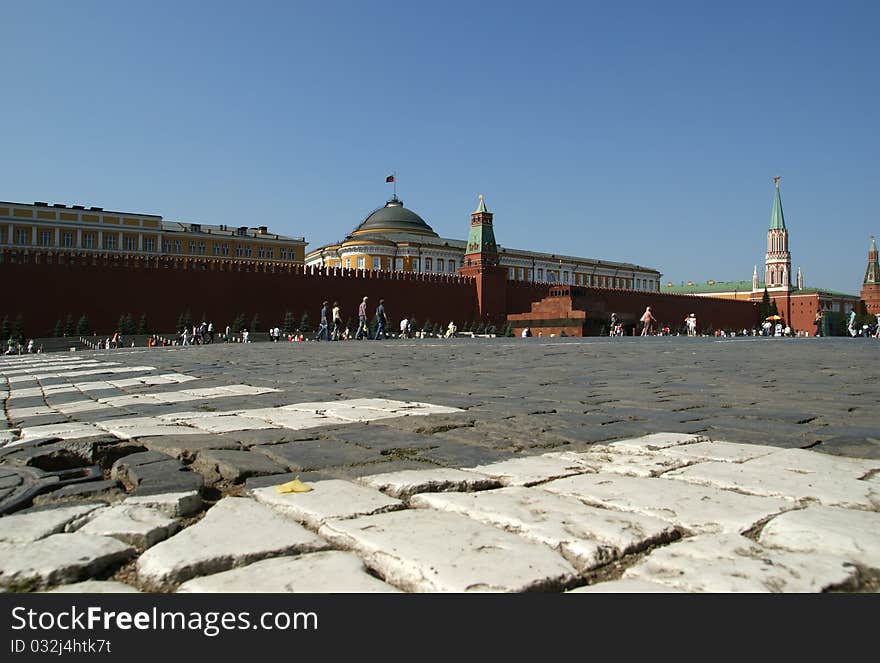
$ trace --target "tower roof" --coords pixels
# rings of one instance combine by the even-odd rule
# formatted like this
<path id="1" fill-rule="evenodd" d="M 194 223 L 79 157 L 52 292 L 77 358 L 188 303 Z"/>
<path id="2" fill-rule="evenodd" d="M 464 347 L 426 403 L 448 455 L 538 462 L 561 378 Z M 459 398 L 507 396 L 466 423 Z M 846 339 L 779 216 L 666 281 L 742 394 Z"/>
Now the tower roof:
<path id="1" fill-rule="evenodd" d="M 775 193 L 772 210 L 770 226 L 770 229 L 778 229 L 785 230 L 785 225 L 779 189 L 779 181 L 781 178 L 777 176 L 775 179 Z"/>
<path id="2" fill-rule="evenodd" d="M 874 237 L 872 235 L 871 240 L 871 245 L 869 250 L 867 267 L 863 283 L 866 285 L 880 284 L 880 262 L 878 262 L 878 256 L 876 244 Z"/>
<path id="3" fill-rule="evenodd" d="M 488 211 L 484 202 L 483 194 L 479 194 L 479 203 L 475 213 L 487 213 Z"/>

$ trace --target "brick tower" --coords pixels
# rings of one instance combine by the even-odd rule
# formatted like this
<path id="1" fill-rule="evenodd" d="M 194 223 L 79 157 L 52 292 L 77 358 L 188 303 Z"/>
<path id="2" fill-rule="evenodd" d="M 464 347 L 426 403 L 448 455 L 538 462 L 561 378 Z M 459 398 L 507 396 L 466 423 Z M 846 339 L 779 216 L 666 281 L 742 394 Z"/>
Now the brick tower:
<path id="1" fill-rule="evenodd" d="M 790 297 L 792 289 L 791 282 L 791 257 L 788 244 L 788 235 L 784 219 L 779 188 L 779 182 L 781 178 L 777 176 L 774 180 L 775 184 L 775 194 L 772 209 L 770 227 L 767 234 L 767 250 L 765 258 L 765 279 L 766 287 L 771 298 L 776 302 L 778 310 L 787 322 L 791 322 Z"/>
<path id="2" fill-rule="evenodd" d="M 474 277 L 476 282 L 480 321 L 500 324 L 506 318 L 506 272 L 499 264 L 498 250 L 493 227 L 493 214 L 488 211 L 481 194 L 478 207 L 471 215 L 471 221 L 466 250 L 459 273 L 464 276 Z"/>
<path id="3" fill-rule="evenodd" d="M 867 312 L 871 314 L 875 314 L 880 313 L 880 263 L 878 263 L 878 251 L 874 237 L 871 236 L 871 243 L 868 254 L 868 263 L 860 296 L 865 303 Z"/>

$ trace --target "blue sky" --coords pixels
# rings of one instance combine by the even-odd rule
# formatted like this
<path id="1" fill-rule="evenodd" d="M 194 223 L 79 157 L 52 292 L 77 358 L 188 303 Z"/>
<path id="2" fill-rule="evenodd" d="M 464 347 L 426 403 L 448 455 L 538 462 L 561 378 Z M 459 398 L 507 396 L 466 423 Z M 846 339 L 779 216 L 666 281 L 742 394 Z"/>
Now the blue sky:
<path id="1" fill-rule="evenodd" d="M 858 293 L 871 234 L 880 234 L 880 74 L 880 2 L 577 2 L 573 3 L 463 2 L 45 2 L 37 1 L 0 4 L 4 35 L 0 47 L 5 97 L 0 113 L 4 139 L 0 171 L 0 199 L 23 202 L 38 200 L 162 214 L 168 219 L 256 226 L 306 238 L 312 248 L 341 238 L 391 194 L 384 176 L 397 170 L 399 196 L 443 236 L 464 238 L 480 192 L 495 215 L 496 235 L 501 245 L 638 263 L 660 269 L 666 281 L 750 279 L 754 264 L 762 265 L 775 175 L 780 175 L 794 267 L 801 265 L 808 285 Z"/>

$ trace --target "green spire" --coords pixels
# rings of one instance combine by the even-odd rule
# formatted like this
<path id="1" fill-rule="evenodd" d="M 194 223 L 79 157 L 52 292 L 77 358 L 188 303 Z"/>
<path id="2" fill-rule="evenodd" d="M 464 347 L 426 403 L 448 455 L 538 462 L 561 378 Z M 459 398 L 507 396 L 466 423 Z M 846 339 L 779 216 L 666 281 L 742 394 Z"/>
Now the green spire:
<path id="1" fill-rule="evenodd" d="M 782 179 L 778 176 L 774 178 L 776 188 L 771 217 L 770 229 L 785 229 L 785 225 L 781 201 L 779 189 L 779 180 Z"/>
<path id="2" fill-rule="evenodd" d="M 872 235 L 868 258 L 868 263 L 863 283 L 866 285 L 873 284 L 880 284 L 880 262 L 878 262 L 878 256 L 876 244 L 874 237 Z"/>
<path id="3" fill-rule="evenodd" d="M 484 200 L 482 194 L 480 194 L 479 197 L 479 204 L 477 209 L 474 213 L 485 213 L 488 211 L 485 205 Z"/>
<path id="4" fill-rule="evenodd" d="M 869 251 L 873 253 L 877 253 L 878 250 L 876 244 L 874 236 L 871 236 L 871 245 Z"/>

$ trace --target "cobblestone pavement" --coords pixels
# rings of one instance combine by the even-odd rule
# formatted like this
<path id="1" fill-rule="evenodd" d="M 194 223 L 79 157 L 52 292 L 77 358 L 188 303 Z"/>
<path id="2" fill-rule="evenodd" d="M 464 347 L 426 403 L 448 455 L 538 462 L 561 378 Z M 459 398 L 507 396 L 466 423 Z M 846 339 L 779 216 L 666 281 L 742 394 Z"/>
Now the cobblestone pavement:
<path id="1" fill-rule="evenodd" d="M 588 592 L 757 592 L 876 591 L 880 586 L 880 400 L 877 363 L 880 344 L 866 339 L 538 339 L 532 338 L 228 345 L 0 357 L 0 389 L 6 421 L 0 433 L 0 586 L 8 591 L 355 592 L 565 591 Z M 279 492 L 277 487 L 299 477 L 310 492 Z"/>

